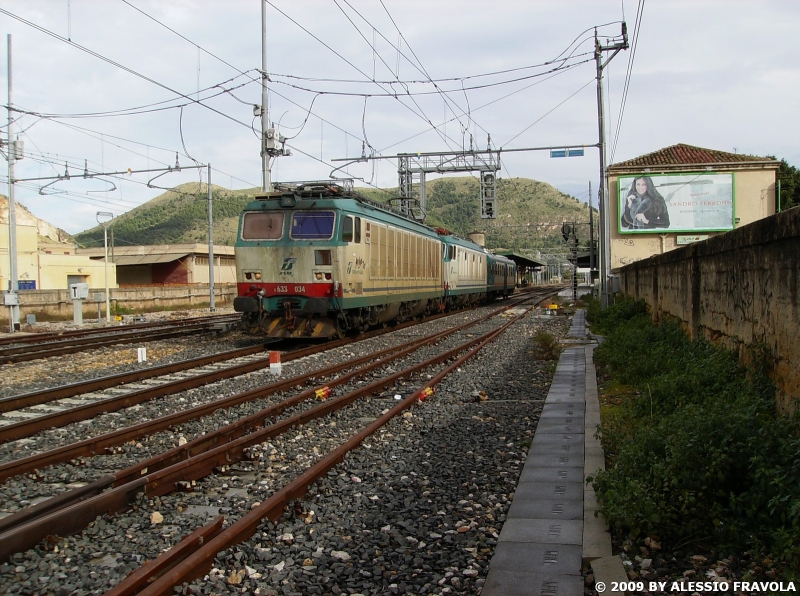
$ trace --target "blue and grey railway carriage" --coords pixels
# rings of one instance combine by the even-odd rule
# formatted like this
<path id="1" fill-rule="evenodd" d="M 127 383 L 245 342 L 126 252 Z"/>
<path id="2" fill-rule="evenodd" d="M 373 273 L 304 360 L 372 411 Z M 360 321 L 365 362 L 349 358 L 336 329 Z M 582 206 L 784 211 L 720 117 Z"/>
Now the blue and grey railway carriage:
<path id="1" fill-rule="evenodd" d="M 506 287 L 487 287 L 489 259 L 496 258 L 479 246 L 440 229 L 436 230 L 404 216 L 387 205 L 371 201 L 332 183 L 309 183 L 284 189 L 259 197 L 247 205 L 241 217 L 235 253 L 237 273 L 238 296 L 234 301 L 235 310 L 242 313 L 242 327 L 249 333 L 263 333 L 270 337 L 325 338 L 363 331 L 369 328 L 476 303 L 509 293 Z M 509 280 L 512 291 L 514 278 L 513 274 Z"/>

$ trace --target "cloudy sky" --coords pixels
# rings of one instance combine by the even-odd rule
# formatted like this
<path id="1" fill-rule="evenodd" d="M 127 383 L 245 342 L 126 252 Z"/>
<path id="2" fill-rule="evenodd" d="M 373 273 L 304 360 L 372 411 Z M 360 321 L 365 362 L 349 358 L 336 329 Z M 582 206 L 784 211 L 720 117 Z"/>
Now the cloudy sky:
<path id="1" fill-rule="evenodd" d="M 267 6 L 270 117 L 289 140 L 293 156 L 278 159 L 273 168 L 274 181 L 328 179 L 339 158 L 372 154 L 461 150 L 472 146 L 510 149 L 597 143 L 598 133 L 593 37 L 595 26 L 604 44 L 619 36 L 623 17 L 636 50 L 621 51 L 606 68 L 608 161 L 622 161 L 677 143 L 756 155 L 776 155 L 800 167 L 800 62 L 800 1 L 723 0 L 500 0 L 492 4 L 470 0 L 270 0 Z M 74 234 L 94 225 L 97 210 L 121 214 L 163 192 L 149 187 L 147 174 L 83 180 L 84 163 L 90 172 L 150 169 L 179 164 L 212 163 L 212 182 L 232 189 L 260 186 L 259 129 L 252 105 L 261 103 L 261 8 L 258 0 L 0 0 L 2 105 L 7 105 L 6 34 L 13 35 L 13 105 L 24 112 L 15 116 L 14 128 L 25 145 L 25 158 L 16 165 L 15 179 L 72 175 L 39 191 L 49 181 L 17 183 L 16 198 L 40 217 Z M 589 147 L 582 158 L 552 159 L 543 151 L 504 154 L 502 176 L 540 179 L 584 200 L 599 181 L 598 150 Z M 350 165 L 346 172 L 368 184 L 386 187 L 398 185 L 395 160 Z M 161 177 L 152 184 L 165 187 L 199 179 L 198 172 L 186 170 Z M 631 73 L 621 123 L 620 112 L 628 69 Z M 0 192 L 7 194 L 7 171 L 0 171 Z M 8 132 L 3 110 L 2 135 Z"/>

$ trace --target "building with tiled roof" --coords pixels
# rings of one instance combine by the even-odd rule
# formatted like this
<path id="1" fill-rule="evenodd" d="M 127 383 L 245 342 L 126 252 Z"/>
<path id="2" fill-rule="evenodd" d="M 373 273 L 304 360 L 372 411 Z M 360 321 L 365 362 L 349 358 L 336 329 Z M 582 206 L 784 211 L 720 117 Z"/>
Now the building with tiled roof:
<path id="1" fill-rule="evenodd" d="M 611 272 L 620 267 L 742 226 L 776 213 L 776 180 L 780 161 L 770 158 L 726 152 L 683 144 L 676 144 L 608 167 L 609 211 L 611 219 Z"/>
<path id="2" fill-rule="evenodd" d="M 682 168 L 689 166 L 693 168 L 709 166 L 719 167 L 720 165 L 743 166 L 750 164 L 761 164 L 768 166 L 779 163 L 774 159 L 735 153 L 731 153 L 683 144 L 677 144 L 622 162 L 610 165 L 608 171 L 622 172 L 630 169 L 653 168 Z"/>

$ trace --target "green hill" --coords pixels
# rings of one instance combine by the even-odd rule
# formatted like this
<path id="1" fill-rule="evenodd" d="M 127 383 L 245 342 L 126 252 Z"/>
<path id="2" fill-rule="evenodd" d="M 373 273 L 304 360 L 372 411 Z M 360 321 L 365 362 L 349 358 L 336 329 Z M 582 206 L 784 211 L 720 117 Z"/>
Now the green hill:
<path id="1" fill-rule="evenodd" d="M 114 241 L 116 245 L 148 245 L 208 242 L 207 184 L 186 183 L 164 193 L 142 205 L 116 218 L 113 223 Z M 234 245 L 239 215 L 244 207 L 261 190 L 256 188 L 232 191 L 212 184 L 214 244 Z M 75 235 L 76 242 L 82 247 L 103 246 L 103 230 L 100 225 Z"/>
<path id="2" fill-rule="evenodd" d="M 521 251 L 565 249 L 560 232 L 562 221 L 589 222 L 588 207 L 576 199 L 559 191 L 549 184 L 525 178 L 498 179 L 498 219 L 482 220 L 479 215 L 479 183 L 476 178 L 465 176 L 440 178 L 426 183 L 426 224 L 446 228 L 462 236 L 477 231 L 485 233 L 487 248 Z M 144 245 L 207 242 L 207 186 L 188 182 L 116 218 L 113 226 L 115 243 L 119 245 Z M 234 245 L 239 215 L 244 205 L 260 192 L 258 188 L 234 191 L 212 185 L 213 200 L 214 244 Z M 103 227 L 97 226 L 74 236 L 81 246 L 98 246 L 103 244 Z M 377 189 L 357 188 L 360 193 L 374 200 L 384 202 L 396 193 L 397 189 L 388 189 L 388 193 Z"/>

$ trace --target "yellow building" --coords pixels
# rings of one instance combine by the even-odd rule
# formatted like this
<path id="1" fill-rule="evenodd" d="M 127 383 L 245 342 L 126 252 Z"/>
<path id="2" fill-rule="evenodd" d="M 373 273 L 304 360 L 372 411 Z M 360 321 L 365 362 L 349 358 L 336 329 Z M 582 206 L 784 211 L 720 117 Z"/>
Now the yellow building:
<path id="1" fill-rule="evenodd" d="M 76 250 L 70 245 L 52 242 L 44 242 L 40 240 L 35 225 L 16 225 L 16 231 L 18 280 L 20 289 L 48 290 L 69 288 L 70 284 L 79 283 L 88 283 L 91 289 L 105 289 L 105 270 L 103 262 L 90 259 L 89 257 L 76 254 Z M 4 291 L 9 288 L 10 274 L 8 223 L 0 223 L 0 286 Z M 113 263 L 108 263 L 109 287 L 116 287 L 116 269 Z"/>
<path id="2" fill-rule="evenodd" d="M 101 289 L 105 288 L 105 272 L 103 264 L 78 254 L 71 243 L 64 241 L 70 238 L 67 233 L 36 217 L 22 203 L 16 203 L 15 209 L 16 225 L 16 245 L 18 282 L 21 290 L 66 290 L 73 283 L 88 283 L 91 289 Z M 8 198 L 0 194 L 0 290 L 5 291 L 10 287 L 9 231 Z M 109 279 L 109 287 L 116 287 L 115 267 L 110 262 L 108 271 Z"/>
<path id="3" fill-rule="evenodd" d="M 743 226 L 776 213 L 776 178 L 780 162 L 773 159 L 724 152 L 682 144 L 678 144 L 608 167 L 611 259 L 612 272 L 623 266 Z"/>

